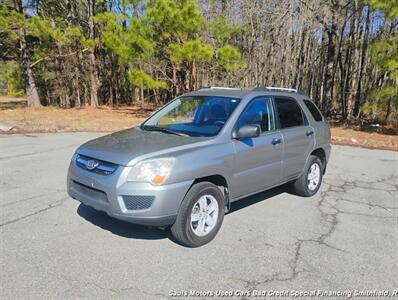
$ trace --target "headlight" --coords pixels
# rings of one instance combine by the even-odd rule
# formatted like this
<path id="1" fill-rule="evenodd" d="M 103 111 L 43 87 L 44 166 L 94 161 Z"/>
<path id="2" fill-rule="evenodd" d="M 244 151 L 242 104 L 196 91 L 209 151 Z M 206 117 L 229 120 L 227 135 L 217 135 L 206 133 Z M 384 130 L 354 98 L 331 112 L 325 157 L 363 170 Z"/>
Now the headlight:
<path id="1" fill-rule="evenodd" d="M 160 158 L 158 159 L 153 159 L 145 160 L 136 164 L 131 170 L 128 176 L 128 181 L 134 181 L 149 182 L 154 185 L 160 185 L 166 180 L 170 173 L 175 160 L 174 158 Z"/>

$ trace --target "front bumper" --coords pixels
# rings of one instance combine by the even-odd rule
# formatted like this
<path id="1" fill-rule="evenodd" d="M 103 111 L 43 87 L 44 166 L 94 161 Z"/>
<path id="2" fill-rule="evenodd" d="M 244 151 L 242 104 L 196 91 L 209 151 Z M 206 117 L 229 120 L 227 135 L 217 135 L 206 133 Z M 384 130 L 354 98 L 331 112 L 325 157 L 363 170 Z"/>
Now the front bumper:
<path id="1" fill-rule="evenodd" d="M 178 210 L 183 199 L 193 181 L 188 181 L 160 186 L 154 186 L 149 183 L 137 182 L 129 182 L 126 180 L 131 167 L 125 167 L 119 166 L 117 170 L 111 175 L 103 175 L 94 173 L 83 169 L 76 165 L 75 161 L 73 158 L 68 171 L 67 185 L 67 189 L 69 196 L 85 204 L 98 210 L 106 212 L 111 217 L 132 223 L 151 226 L 166 226 L 174 223 Z M 140 201 L 135 204 L 134 201 Z"/>

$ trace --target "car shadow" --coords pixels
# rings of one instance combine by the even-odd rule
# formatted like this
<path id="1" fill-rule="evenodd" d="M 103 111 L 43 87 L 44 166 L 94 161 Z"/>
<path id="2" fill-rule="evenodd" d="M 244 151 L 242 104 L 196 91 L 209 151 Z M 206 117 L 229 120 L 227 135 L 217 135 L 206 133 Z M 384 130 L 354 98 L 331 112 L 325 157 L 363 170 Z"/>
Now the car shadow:
<path id="1" fill-rule="evenodd" d="M 235 202 L 231 203 L 231 208 L 229 213 L 233 213 L 242 209 L 258 203 L 259 202 L 265 201 L 273 197 L 283 193 L 294 194 L 293 188 L 289 184 L 285 184 L 281 186 L 280 186 L 264 191 L 258 193 L 241 199 Z"/>
<path id="2" fill-rule="evenodd" d="M 105 213 L 94 209 L 81 203 L 78 207 L 77 214 L 84 219 L 94 225 L 111 232 L 116 235 L 126 238 L 135 239 L 152 240 L 156 240 L 168 238 L 174 242 L 178 243 L 172 235 L 169 229 L 162 230 L 157 228 L 133 224 L 112 218 Z M 229 213 L 233 213 L 242 209 L 256 204 L 283 193 L 293 193 L 292 189 L 288 184 L 258 193 L 242 199 L 231 204 L 231 209 Z"/>
<path id="3" fill-rule="evenodd" d="M 144 226 L 133 224 L 116 219 L 109 216 L 105 213 L 94 209 L 81 203 L 78 207 L 77 212 L 78 215 L 83 218 L 87 221 L 103 229 L 111 232 L 116 235 L 127 238 L 136 239 L 140 239 L 155 240 L 160 239 L 169 238 L 170 234 L 168 230 L 161 230 L 161 229 Z"/>

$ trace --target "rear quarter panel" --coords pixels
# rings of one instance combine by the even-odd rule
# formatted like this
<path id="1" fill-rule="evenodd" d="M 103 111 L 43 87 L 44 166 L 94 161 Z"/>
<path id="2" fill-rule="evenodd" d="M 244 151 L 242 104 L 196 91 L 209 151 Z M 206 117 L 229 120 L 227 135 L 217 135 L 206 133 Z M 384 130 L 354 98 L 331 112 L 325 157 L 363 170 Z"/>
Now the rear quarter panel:
<path id="1" fill-rule="evenodd" d="M 314 148 L 314 149 L 323 148 L 326 154 L 326 160 L 328 161 L 330 154 L 331 147 L 330 142 L 330 133 L 329 126 L 325 117 L 323 116 L 322 115 L 323 119 L 322 121 L 315 121 L 311 113 L 305 104 L 303 100 L 307 100 L 312 101 L 308 98 L 307 97 L 299 99 L 299 102 L 303 110 L 307 117 L 310 126 L 314 128 L 315 141 Z"/>

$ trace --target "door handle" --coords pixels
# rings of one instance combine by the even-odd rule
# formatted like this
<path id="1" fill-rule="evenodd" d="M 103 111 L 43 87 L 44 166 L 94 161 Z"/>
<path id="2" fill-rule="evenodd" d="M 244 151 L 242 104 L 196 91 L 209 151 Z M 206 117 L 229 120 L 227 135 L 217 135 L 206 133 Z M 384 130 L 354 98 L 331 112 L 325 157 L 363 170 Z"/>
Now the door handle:
<path id="1" fill-rule="evenodd" d="M 282 142 L 281 138 L 273 138 L 271 143 L 274 145 L 280 144 Z"/>
<path id="2" fill-rule="evenodd" d="M 310 130 L 305 133 L 307 134 L 305 135 L 310 136 L 314 134 L 314 131 Z"/>

